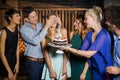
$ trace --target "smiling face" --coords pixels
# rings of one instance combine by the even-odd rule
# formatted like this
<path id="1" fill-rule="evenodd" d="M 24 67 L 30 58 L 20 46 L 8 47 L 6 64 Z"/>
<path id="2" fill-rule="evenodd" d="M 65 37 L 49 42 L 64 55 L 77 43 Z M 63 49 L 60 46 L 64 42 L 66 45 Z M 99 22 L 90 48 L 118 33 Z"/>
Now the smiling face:
<path id="1" fill-rule="evenodd" d="M 81 29 L 81 25 L 82 26 L 80 21 L 77 19 L 76 19 L 74 23 L 75 29 Z"/>
<path id="2" fill-rule="evenodd" d="M 88 14 L 90 13 L 86 13 L 85 15 L 85 19 L 84 22 L 88 28 L 91 28 L 92 27 L 94 23 L 92 22 L 94 22 L 94 18 L 93 17 Z"/>
<path id="3" fill-rule="evenodd" d="M 11 23 L 16 24 L 20 24 L 20 20 L 21 18 L 19 14 L 20 13 L 16 13 L 12 15 L 12 18 L 9 18 L 11 22 Z"/>
<path id="4" fill-rule="evenodd" d="M 56 19 L 56 15 L 51 15 L 50 14 L 49 19 L 53 19 L 55 21 L 52 22 L 52 26 L 51 27 L 55 28 L 57 25 Z"/>
<path id="5" fill-rule="evenodd" d="M 32 24 L 37 24 L 38 20 L 38 19 L 37 15 L 35 11 L 34 11 L 30 13 L 28 17 L 28 22 Z"/>
<path id="6" fill-rule="evenodd" d="M 88 28 L 96 29 L 97 31 L 98 26 L 101 30 L 101 22 L 103 17 L 102 16 L 102 9 L 100 7 L 94 6 L 93 7 L 93 8 L 87 10 L 85 14 L 85 18 L 84 22 Z"/>

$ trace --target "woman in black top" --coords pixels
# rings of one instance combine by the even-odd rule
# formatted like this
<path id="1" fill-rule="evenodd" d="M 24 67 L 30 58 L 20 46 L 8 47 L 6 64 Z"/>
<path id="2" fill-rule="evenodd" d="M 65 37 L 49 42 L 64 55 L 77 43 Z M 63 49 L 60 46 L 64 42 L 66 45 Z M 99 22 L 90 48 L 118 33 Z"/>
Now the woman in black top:
<path id="1" fill-rule="evenodd" d="M 19 11 L 14 9 L 9 9 L 9 10 L 5 12 L 5 16 L 4 17 L 8 24 L 8 25 L 3 28 L 2 28 L 1 32 L 0 45 L 0 49 L 1 59 L 3 63 L 2 62 L 0 66 L 1 66 L 0 70 L 2 71 L 0 71 L 3 78 L 9 77 L 7 78 L 10 80 L 16 80 L 16 76 L 18 72 L 19 68 L 19 51 L 18 36 L 19 38 L 18 31 L 18 26 L 17 26 L 20 22 L 20 18 Z M 2 65 L 3 64 L 5 65 Z"/>

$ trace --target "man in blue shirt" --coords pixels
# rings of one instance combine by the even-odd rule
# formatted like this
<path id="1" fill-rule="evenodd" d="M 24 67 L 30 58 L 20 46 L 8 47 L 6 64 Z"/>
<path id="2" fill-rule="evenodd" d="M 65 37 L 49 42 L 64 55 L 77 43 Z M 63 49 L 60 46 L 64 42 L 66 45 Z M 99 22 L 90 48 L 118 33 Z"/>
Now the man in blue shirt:
<path id="1" fill-rule="evenodd" d="M 46 25 L 44 27 L 43 24 L 39 23 L 38 22 L 38 18 L 36 13 L 33 7 L 24 7 L 22 11 L 24 20 L 26 21 L 24 25 L 22 26 L 20 30 L 21 36 L 25 44 L 26 48 L 24 55 L 26 56 L 26 67 L 28 75 L 29 80 L 41 80 L 41 76 L 44 63 L 44 59 L 42 51 L 40 42 L 44 39 L 47 33 L 48 28 L 52 25 L 52 21 L 54 20 L 50 20 L 50 19 L 46 21 Z"/>
<path id="2" fill-rule="evenodd" d="M 106 16 L 105 14 L 107 20 L 107 24 L 112 31 L 113 31 L 114 43 L 114 53 L 113 58 L 114 66 L 107 67 L 106 70 L 108 73 L 113 74 L 114 74 L 114 80 L 120 80 L 120 7 L 119 6 L 115 6 L 111 5 L 112 6 L 107 7 L 105 11 Z"/>

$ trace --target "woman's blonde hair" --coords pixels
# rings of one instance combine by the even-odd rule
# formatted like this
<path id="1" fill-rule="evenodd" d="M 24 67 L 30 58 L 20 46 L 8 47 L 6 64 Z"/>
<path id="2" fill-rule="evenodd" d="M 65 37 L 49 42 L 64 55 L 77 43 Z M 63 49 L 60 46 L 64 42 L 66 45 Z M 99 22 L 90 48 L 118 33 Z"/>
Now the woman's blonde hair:
<path id="1" fill-rule="evenodd" d="M 90 13 L 88 14 L 93 17 L 94 16 L 96 16 L 98 21 L 101 22 L 103 18 L 102 13 L 102 9 L 101 8 L 97 6 L 93 6 L 93 8 L 87 10 L 86 13 Z"/>

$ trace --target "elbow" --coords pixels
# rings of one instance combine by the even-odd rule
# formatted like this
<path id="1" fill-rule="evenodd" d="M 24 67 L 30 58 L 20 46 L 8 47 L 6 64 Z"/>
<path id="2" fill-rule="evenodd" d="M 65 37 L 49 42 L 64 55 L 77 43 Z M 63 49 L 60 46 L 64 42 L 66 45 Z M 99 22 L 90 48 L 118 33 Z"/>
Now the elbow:
<path id="1" fill-rule="evenodd" d="M 0 56 L 1 60 L 3 60 L 4 62 L 5 55 L 1 54 Z"/>
<path id="2" fill-rule="evenodd" d="M 89 58 L 92 56 L 89 54 L 87 54 L 86 57 Z"/>
<path id="3" fill-rule="evenodd" d="M 89 58 L 93 56 L 97 51 L 89 51 L 87 54 L 87 58 Z"/>

